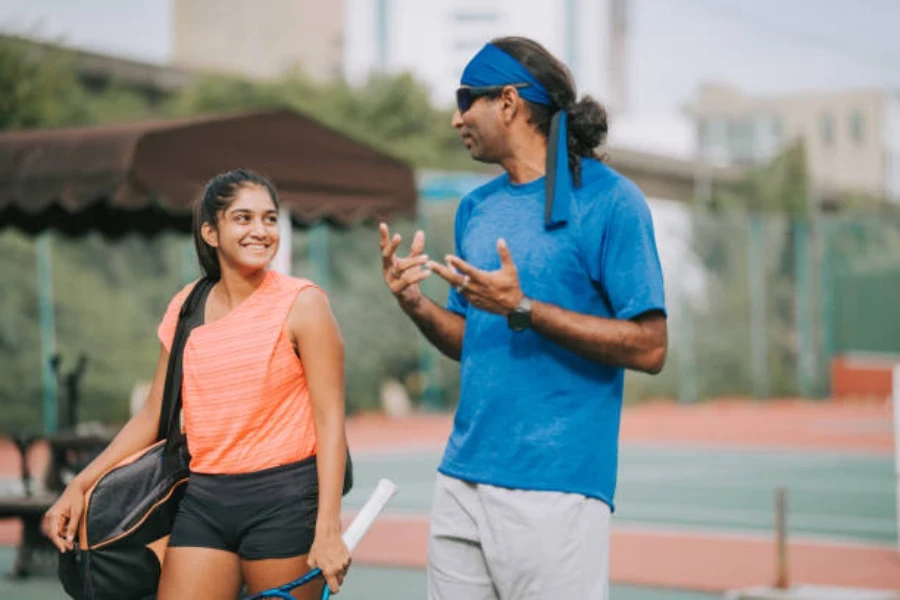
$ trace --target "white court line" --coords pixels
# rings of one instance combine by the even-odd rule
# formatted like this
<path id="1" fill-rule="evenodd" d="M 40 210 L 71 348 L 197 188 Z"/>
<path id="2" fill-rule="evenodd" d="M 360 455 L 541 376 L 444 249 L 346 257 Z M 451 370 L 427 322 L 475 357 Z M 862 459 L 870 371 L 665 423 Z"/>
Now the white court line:
<path id="1" fill-rule="evenodd" d="M 620 474 L 617 495 L 636 493 L 650 485 L 663 482 L 666 487 L 704 491 L 712 494 L 733 489 L 767 494 L 779 485 L 784 485 L 789 492 L 798 493 L 841 495 L 850 499 L 857 496 L 889 496 L 894 492 L 891 480 L 877 477 L 852 478 L 842 475 L 828 479 L 818 477 L 819 481 L 801 481 L 796 478 L 796 473 L 780 482 L 776 476 L 767 475 L 765 483 L 754 479 L 757 474 L 737 472 L 732 469 L 672 468 L 641 467 L 622 470 Z M 407 490 L 412 486 L 417 490 L 433 490 L 435 472 L 429 471 L 427 480 L 408 481 L 403 485 Z M 402 482 L 406 474 L 394 473 L 394 477 Z"/>
<path id="2" fill-rule="evenodd" d="M 620 486 L 617 496 L 618 518 L 631 523 L 645 523 L 649 526 L 707 525 L 716 529 L 748 526 L 766 530 L 772 527 L 773 515 L 771 509 L 744 509 L 664 502 L 629 503 L 626 498 L 645 490 L 648 484 L 662 481 L 661 487 L 669 486 L 677 490 L 686 487 L 713 492 L 732 489 L 764 493 L 774 488 L 773 482 L 782 477 L 789 491 L 796 493 L 839 494 L 850 502 L 854 497 L 869 499 L 870 495 L 891 496 L 890 457 L 860 453 L 851 455 L 836 452 L 727 449 L 715 447 L 715 454 L 703 447 L 673 449 L 669 446 L 645 445 L 620 455 Z M 845 515 L 830 515 L 794 509 L 788 516 L 790 529 L 821 531 L 826 539 L 831 535 L 859 539 L 869 534 L 883 534 L 894 531 L 896 526 L 892 518 Z M 429 506 L 433 489 L 434 467 L 440 457 L 424 446 L 418 455 L 396 449 L 374 455 L 362 455 L 363 461 L 370 464 L 392 459 L 400 461 L 398 472 L 417 481 L 400 485 L 409 492 L 408 504 L 422 503 Z M 427 458 L 428 478 L 422 481 L 422 473 L 409 467 L 424 463 Z M 883 480 L 880 472 L 886 465 L 888 476 Z M 858 476 L 862 469 L 871 476 Z M 660 447 L 670 451 L 661 453 Z"/>
<path id="3" fill-rule="evenodd" d="M 674 506 L 667 504 L 632 502 L 617 502 L 617 514 L 624 520 L 653 522 L 653 520 L 683 522 L 694 522 L 703 524 L 722 523 L 748 524 L 772 527 L 774 522 L 774 512 L 770 510 L 737 509 L 714 507 Z M 787 518 L 789 529 L 815 529 L 831 531 L 844 531 L 858 534 L 862 532 L 881 534 L 895 530 L 895 521 L 888 517 L 838 516 L 809 513 L 789 513 Z"/>
<path id="4" fill-rule="evenodd" d="M 734 471 L 788 472 L 801 470 L 805 472 L 814 471 L 817 476 L 824 471 L 846 471 L 852 469 L 864 469 L 877 473 L 890 467 L 890 460 L 876 461 L 870 458 L 864 459 L 847 459 L 835 457 L 793 457 L 789 458 L 776 456 L 756 457 L 741 456 L 735 457 L 672 457 L 664 458 L 649 455 L 638 459 L 629 456 L 619 460 L 620 470 L 647 466 L 659 468 L 677 468 L 682 464 L 696 469 L 717 470 L 728 469 Z"/>
<path id="5" fill-rule="evenodd" d="M 891 494 L 894 488 L 889 478 L 877 473 L 870 476 L 856 477 L 851 475 L 807 472 L 799 474 L 786 467 L 778 469 L 771 468 L 736 470 L 733 466 L 723 465 L 714 468 L 695 466 L 685 468 L 643 465 L 619 468 L 619 488 L 664 482 L 672 487 L 681 488 L 687 487 L 714 491 L 723 489 L 737 489 L 766 491 L 783 484 L 791 491 L 815 493 L 838 493 L 845 496 Z M 385 457 L 365 457 L 357 462 L 364 464 L 379 462 Z M 428 485 L 432 485 L 435 472 L 429 466 Z M 405 462 L 418 462 L 423 457 L 415 457 Z M 759 483 L 759 477 L 765 477 L 765 483 Z"/>
<path id="6" fill-rule="evenodd" d="M 764 474 L 744 472 L 736 472 L 732 469 L 716 469 L 712 470 L 648 468 L 642 467 L 635 469 L 624 469 L 619 474 L 619 489 L 644 486 L 664 482 L 667 487 L 707 490 L 714 492 L 733 489 L 767 492 L 780 485 L 786 487 L 789 492 L 826 493 L 852 497 L 858 495 L 891 495 L 893 491 L 893 484 L 888 478 L 876 476 L 868 477 L 848 477 L 840 473 L 828 479 L 821 474 L 808 477 L 814 481 L 802 481 L 797 479 L 797 474 L 787 473 L 782 477 L 769 471 Z M 761 482 L 758 477 L 765 477 L 765 481 Z"/>
<path id="7" fill-rule="evenodd" d="M 694 537 L 705 537 L 728 540 L 762 542 L 775 542 L 774 532 L 766 532 L 736 528 L 727 528 L 679 525 L 669 524 L 654 524 L 615 518 L 611 530 L 626 533 L 642 533 L 674 537 L 681 537 L 686 535 Z M 788 534 L 788 543 L 824 545 L 851 548 L 863 548 L 893 549 L 895 544 L 888 542 L 882 542 L 804 533 L 805 534 Z"/>
<path id="8" fill-rule="evenodd" d="M 751 462 L 772 460 L 781 463 L 787 462 L 791 464 L 814 464 L 826 461 L 844 462 L 871 461 L 893 463 L 890 452 L 857 449 L 835 450 L 812 450 L 805 448 L 784 447 L 774 448 L 747 447 L 699 443 L 629 442 L 620 444 L 619 454 L 620 462 L 643 461 L 650 457 L 656 461 L 679 460 L 697 456 L 706 461 L 730 461 Z M 445 447 L 445 442 L 429 442 L 408 445 L 402 444 L 393 445 L 363 444 L 349 447 L 353 457 L 380 459 L 393 457 L 404 458 L 422 458 L 421 454 L 441 456 Z"/>
<path id="9" fill-rule="evenodd" d="M 410 458 L 421 459 L 423 454 L 440 456 L 443 452 L 445 444 L 441 443 L 427 443 L 408 445 L 371 445 L 363 444 L 357 447 L 350 445 L 350 449 L 354 462 L 358 457 L 364 459 L 375 459 L 379 460 L 396 457 L 399 459 Z"/>
<path id="10" fill-rule="evenodd" d="M 774 542 L 774 534 L 759 531 L 734 528 L 727 529 L 707 527 L 646 523 L 613 517 L 612 531 L 628 534 L 647 534 L 671 537 L 683 537 L 708 538 L 724 540 L 759 542 Z M 790 544 L 807 544 L 845 548 L 868 549 L 893 549 L 896 545 L 887 542 L 871 541 L 813 534 L 794 534 L 787 537 Z M 418 523 L 427 522 L 430 516 L 426 513 L 399 509 L 386 511 L 379 521 L 386 522 Z M 351 517 L 357 512 L 353 509 L 344 511 L 342 516 Z"/>
<path id="11" fill-rule="evenodd" d="M 430 507 L 434 489 L 434 482 L 404 482 L 398 478 L 394 479 L 398 486 L 398 492 L 393 501 L 394 506 L 398 503 L 403 503 L 407 500 L 420 501 L 425 497 Z M 345 504 L 355 505 L 357 503 L 362 504 L 368 496 L 374 490 L 374 486 L 356 487 L 345 497 Z M 387 509 L 389 512 L 392 505 L 389 505 Z"/>
<path id="12" fill-rule="evenodd" d="M 892 457 L 889 450 L 847 449 L 813 449 L 788 445 L 772 446 L 746 446 L 734 444 L 695 442 L 622 442 L 620 446 L 620 457 L 634 453 L 641 453 L 669 455 L 694 455 L 699 454 L 706 458 L 716 458 L 716 456 L 731 455 L 763 456 L 770 455 L 779 457 L 786 460 L 792 460 L 796 457 L 831 459 L 844 459 L 859 460 L 882 459 L 892 463 Z"/>
<path id="13" fill-rule="evenodd" d="M 631 502 L 618 496 L 616 519 L 629 522 L 655 523 L 659 522 L 676 524 L 683 523 L 747 525 L 761 527 L 772 527 L 774 514 L 770 509 L 742 509 L 648 502 Z M 819 530 L 845 532 L 849 534 L 884 533 L 893 530 L 894 520 L 889 517 L 872 517 L 845 515 L 830 515 L 795 511 L 788 514 L 788 524 L 791 529 Z M 397 498 L 401 503 L 405 500 L 430 502 L 433 489 L 433 482 L 397 483 L 401 491 Z M 361 487 L 353 490 L 346 500 L 346 504 L 352 506 L 365 499 L 368 489 Z M 407 507 L 396 507 L 405 511 Z"/>
<path id="14" fill-rule="evenodd" d="M 834 464 L 840 465 L 858 462 L 893 465 L 889 454 L 853 450 L 843 451 L 818 451 L 783 449 L 736 448 L 711 445 L 693 444 L 688 447 L 681 445 L 674 446 L 661 443 L 622 444 L 619 454 L 619 466 L 649 462 L 658 464 L 684 460 L 701 460 L 707 464 L 763 464 L 774 463 L 776 467 L 787 468 Z M 444 444 L 424 443 L 423 444 L 390 446 L 364 445 L 350 448 L 354 460 L 408 460 L 417 461 L 427 458 L 439 461 L 444 449 Z"/>

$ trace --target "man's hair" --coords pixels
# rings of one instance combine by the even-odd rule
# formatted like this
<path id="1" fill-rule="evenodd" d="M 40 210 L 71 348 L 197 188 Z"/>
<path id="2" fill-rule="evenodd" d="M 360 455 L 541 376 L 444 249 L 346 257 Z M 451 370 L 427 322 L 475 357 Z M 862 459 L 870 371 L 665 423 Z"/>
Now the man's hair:
<path id="1" fill-rule="evenodd" d="M 549 136 L 552 116 L 559 110 L 566 110 L 568 114 L 568 137 L 569 165 L 576 187 L 580 185 L 580 157 L 590 157 L 604 160 L 606 156 L 598 156 L 595 151 L 605 141 L 608 131 L 607 113 L 603 106 L 588 95 L 577 101 L 574 80 L 568 68 L 541 45 L 533 40 L 522 37 L 500 37 L 490 42 L 517 60 L 545 87 L 552 99 L 553 105 L 545 105 L 524 100 L 530 111 L 530 120 L 545 136 Z"/>

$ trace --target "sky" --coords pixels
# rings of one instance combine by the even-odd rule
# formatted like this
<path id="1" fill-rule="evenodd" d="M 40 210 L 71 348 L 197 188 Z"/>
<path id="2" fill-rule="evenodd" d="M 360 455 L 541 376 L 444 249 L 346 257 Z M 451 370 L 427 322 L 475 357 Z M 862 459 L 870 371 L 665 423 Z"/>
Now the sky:
<path id="1" fill-rule="evenodd" d="M 630 113 L 611 123 L 610 141 L 637 149 L 689 157 L 694 153 L 695 130 L 681 110 L 703 82 L 726 82 L 750 94 L 779 94 L 802 91 L 873 87 L 900 91 L 900 37 L 896 33 L 896 24 L 900 22 L 900 0 L 664 0 L 632 0 L 630 18 Z"/>
<path id="2" fill-rule="evenodd" d="M 69 45 L 151 62 L 163 63 L 168 59 L 171 37 L 169 32 L 170 10 L 169 0 L 0 0 L 0 30 L 45 38 L 56 38 L 61 36 L 61 41 Z"/>
<path id="3" fill-rule="evenodd" d="M 635 82 L 635 104 L 650 111 L 675 108 L 704 81 L 727 81 L 746 91 L 763 94 L 856 87 L 882 87 L 900 90 L 900 37 L 896 32 L 900 17 L 900 0 L 661 0 L 633 0 L 630 74 Z"/>
<path id="4" fill-rule="evenodd" d="M 798 91 L 875 87 L 900 91 L 900 38 L 895 31 L 900 19 L 900 0 L 662 0 L 630 0 L 629 113 L 621 119 L 621 129 L 636 140 L 648 136 L 671 138 L 673 152 L 680 153 L 691 134 L 681 109 L 703 82 L 727 82 L 749 93 L 774 94 Z M 0 0 L 0 30 L 53 38 L 70 45 L 152 62 L 165 63 L 170 55 L 170 0 Z"/>

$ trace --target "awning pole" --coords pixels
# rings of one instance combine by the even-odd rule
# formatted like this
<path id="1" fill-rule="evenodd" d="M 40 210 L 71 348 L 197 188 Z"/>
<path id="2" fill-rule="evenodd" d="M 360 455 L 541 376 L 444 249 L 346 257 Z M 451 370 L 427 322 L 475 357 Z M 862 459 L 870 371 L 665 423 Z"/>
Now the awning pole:
<path id="1" fill-rule="evenodd" d="M 39 313 L 41 373 L 43 396 L 42 406 L 44 435 L 56 432 L 57 428 L 57 392 L 56 379 L 51 362 L 56 351 L 55 342 L 55 331 L 52 274 L 52 240 L 50 231 L 46 231 L 37 236 L 36 249 Z"/>
<path id="2" fill-rule="evenodd" d="M 280 237 L 279 248 L 273 261 L 272 269 L 287 275 L 291 275 L 292 267 L 292 249 L 293 227 L 291 215 L 290 211 L 282 206 L 279 212 L 279 227 Z"/>

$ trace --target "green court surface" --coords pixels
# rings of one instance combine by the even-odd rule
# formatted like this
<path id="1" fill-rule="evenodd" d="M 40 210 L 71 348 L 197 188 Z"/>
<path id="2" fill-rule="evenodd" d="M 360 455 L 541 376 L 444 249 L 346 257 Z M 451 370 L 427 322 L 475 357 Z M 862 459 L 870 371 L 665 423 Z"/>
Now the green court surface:
<path id="1" fill-rule="evenodd" d="M 897 542 L 893 457 L 873 454 L 727 449 L 695 446 L 625 445 L 621 451 L 617 510 L 613 520 L 614 527 L 635 527 L 702 532 L 719 532 L 771 536 L 775 488 L 781 484 L 788 489 L 788 525 L 792 537 L 823 538 L 889 545 Z M 400 490 L 389 506 L 388 513 L 426 515 L 430 507 L 433 482 L 440 453 L 424 450 L 407 453 L 354 453 L 355 486 L 344 502 L 348 509 L 358 508 L 382 476 L 397 482 Z M 425 574 L 421 569 L 373 568 L 356 565 L 339 597 L 345 600 L 420 600 L 424 598 Z M 0 600 L 55 600 L 65 598 L 54 579 L 34 579 L 24 584 L 0 579 Z M 707 600 L 718 596 L 689 591 L 612 586 L 611 600 Z M 12 559 L 12 549 L 0 548 L 0 573 L 8 572 Z"/>
<path id="2" fill-rule="evenodd" d="M 897 539 L 897 521 L 892 457 L 883 455 L 799 451 L 745 450 L 676 446 L 625 445 L 621 451 L 614 526 L 635 526 L 698 531 L 732 532 L 765 535 L 773 529 L 775 489 L 782 485 L 788 490 L 788 523 L 790 534 L 807 538 L 826 538 L 880 544 L 893 544 Z M 430 505 L 434 475 L 440 456 L 438 452 L 419 452 L 414 454 L 355 455 L 355 488 L 347 498 L 348 507 L 359 506 L 380 477 L 392 478 L 400 489 L 389 508 L 390 513 L 427 514 Z"/>
<path id="3" fill-rule="evenodd" d="M 424 571 L 413 569 L 391 569 L 354 566 L 349 575 L 340 594 L 334 597 L 344 600 L 424 600 L 426 580 Z M 0 579 L 0 600 L 64 600 L 68 598 L 55 580 L 48 578 L 35 578 L 24 582 L 17 582 L 6 579 Z M 611 600 L 711 600 L 720 596 L 691 592 L 620 586 L 611 586 Z M 12 561 L 12 549 L 0 548 L 0 571 L 7 573 Z"/>

